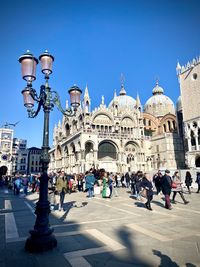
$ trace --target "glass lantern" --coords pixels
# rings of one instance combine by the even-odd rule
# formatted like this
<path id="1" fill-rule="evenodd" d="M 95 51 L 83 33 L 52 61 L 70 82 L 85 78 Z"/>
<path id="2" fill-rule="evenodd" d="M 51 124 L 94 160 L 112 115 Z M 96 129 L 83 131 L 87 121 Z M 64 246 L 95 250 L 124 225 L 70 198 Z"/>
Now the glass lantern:
<path id="1" fill-rule="evenodd" d="M 32 55 L 28 49 L 27 52 L 24 54 L 19 58 L 19 62 L 21 63 L 21 67 L 22 77 L 23 79 L 30 83 L 34 80 L 36 79 L 36 66 L 38 63 L 38 59 L 33 56 L 33 53 Z"/>
<path id="2" fill-rule="evenodd" d="M 48 51 L 46 50 L 44 53 L 39 56 L 39 58 L 41 65 L 42 69 L 42 73 L 43 73 L 48 76 L 52 73 L 52 66 L 54 59 L 55 58 L 51 55 L 50 55 Z"/>
<path id="3" fill-rule="evenodd" d="M 82 93 L 81 89 L 77 86 L 75 85 L 71 87 L 68 92 L 70 95 L 70 99 L 71 105 L 74 109 L 78 109 L 77 108 L 80 104 L 80 97 Z"/>
<path id="4" fill-rule="evenodd" d="M 22 92 L 24 100 L 24 105 L 27 109 L 31 109 L 34 105 L 34 100 L 31 93 L 31 89 L 28 87 L 26 87 Z"/>

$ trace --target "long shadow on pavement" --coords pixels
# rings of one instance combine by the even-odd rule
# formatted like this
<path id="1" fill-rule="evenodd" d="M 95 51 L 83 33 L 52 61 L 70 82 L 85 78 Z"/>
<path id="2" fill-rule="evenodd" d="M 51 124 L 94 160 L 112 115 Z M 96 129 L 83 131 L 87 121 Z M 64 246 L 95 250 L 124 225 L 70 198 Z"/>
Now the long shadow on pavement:
<path id="1" fill-rule="evenodd" d="M 160 257 L 160 263 L 158 267 L 179 267 L 179 266 L 176 262 L 172 261 L 170 257 L 162 253 L 161 251 L 157 250 L 152 250 L 153 254 L 159 257 Z"/>

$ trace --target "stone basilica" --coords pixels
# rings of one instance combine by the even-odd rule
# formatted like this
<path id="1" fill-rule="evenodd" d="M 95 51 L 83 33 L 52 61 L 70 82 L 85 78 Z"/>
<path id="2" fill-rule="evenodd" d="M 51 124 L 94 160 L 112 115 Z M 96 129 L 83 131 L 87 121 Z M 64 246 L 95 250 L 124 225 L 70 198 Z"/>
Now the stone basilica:
<path id="1" fill-rule="evenodd" d="M 172 170 L 178 169 L 184 167 L 184 160 L 183 143 L 177 128 L 177 120 L 175 107 L 171 99 L 165 95 L 162 87 L 157 82 L 152 92 L 153 94 L 142 107 L 138 94 L 136 99 L 127 95 L 123 82 L 118 96 L 115 91 L 113 98 L 108 107 L 105 105 L 103 95 L 101 103 L 97 108 L 91 111 L 91 101 L 88 88 L 86 87 L 83 97 L 83 101 L 77 112 L 75 117 L 63 117 L 62 121 L 55 126 L 53 136 L 53 146 L 50 151 L 50 161 L 49 170 L 54 171 L 62 169 L 69 173 L 81 173 L 87 171 L 92 167 L 99 168 L 105 168 L 107 171 L 123 173 L 129 171 L 135 171 L 139 170 L 153 172 L 158 169 L 162 170 L 168 168 Z"/>

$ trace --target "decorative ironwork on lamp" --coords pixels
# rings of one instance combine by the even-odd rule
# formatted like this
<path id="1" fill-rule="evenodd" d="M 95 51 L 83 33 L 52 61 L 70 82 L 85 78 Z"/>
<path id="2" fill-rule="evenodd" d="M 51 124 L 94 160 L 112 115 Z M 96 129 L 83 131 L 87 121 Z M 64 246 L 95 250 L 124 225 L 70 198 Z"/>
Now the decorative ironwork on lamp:
<path id="1" fill-rule="evenodd" d="M 22 78 L 27 81 L 27 85 L 22 91 L 24 101 L 24 105 L 27 109 L 28 115 L 31 118 L 36 117 L 40 111 L 42 106 L 44 113 L 44 120 L 43 141 L 41 157 L 42 169 L 42 174 L 40 178 L 40 187 L 39 200 L 36 204 L 36 221 L 34 226 L 34 230 L 30 230 L 30 237 L 26 240 L 25 249 L 31 252 L 42 252 L 53 248 L 57 246 L 57 241 L 52 233 L 53 233 L 53 229 L 49 225 L 49 216 L 50 210 L 48 198 L 48 182 L 49 178 L 47 173 L 48 165 L 50 161 L 48 152 L 50 148 L 49 147 L 49 115 L 55 104 L 59 110 L 66 116 L 74 116 L 80 103 L 81 89 L 77 86 L 72 86 L 69 90 L 70 98 L 72 107 L 65 110 L 62 108 L 59 95 L 56 91 L 52 91 L 48 82 L 49 78 L 52 73 L 52 69 L 54 58 L 47 50 L 39 56 L 39 58 L 41 64 L 42 72 L 45 76 L 45 85 L 41 85 L 39 96 L 36 91 L 32 86 L 32 82 L 36 79 L 36 67 L 39 61 L 29 50 L 18 59 L 21 64 Z M 35 101 L 37 104 L 37 110 L 34 109 Z"/>

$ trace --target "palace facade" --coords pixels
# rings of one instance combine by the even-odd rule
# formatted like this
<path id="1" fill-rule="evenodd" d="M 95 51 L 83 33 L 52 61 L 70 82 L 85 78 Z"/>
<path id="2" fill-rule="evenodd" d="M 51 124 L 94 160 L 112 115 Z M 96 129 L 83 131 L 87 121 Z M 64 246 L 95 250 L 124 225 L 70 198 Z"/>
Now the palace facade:
<path id="1" fill-rule="evenodd" d="M 123 82 L 118 96 L 115 92 L 112 100 L 108 106 L 105 105 L 103 95 L 101 103 L 97 108 L 91 111 L 91 101 L 88 88 L 86 87 L 82 103 L 77 112 L 75 117 L 63 117 L 62 122 L 58 122 L 54 129 L 53 138 L 53 146 L 50 151 L 50 158 L 49 171 L 55 171 L 62 169 L 68 173 L 81 173 L 87 171 L 92 167 L 99 168 L 105 168 L 107 171 L 124 173 L 128 171 L 135 171 L 139 170 L 146 171 L 152 171 L 168 168 L 172 170 L 178 169 L 184 167 L 184 162 L 183 143 L 181 138 L 177 129 L 177 120 L 175 107 L 171 99 L 164 94 L 164 90 L 157 82 L 152 92 L 153 95 L 149 98 L 143 108 L 138 95 L 136 99 L 127 95 Z"/>
<path id="2" fill-rule="evenodd" d="M 186 166 L 191 169 L 195 169 L 200 170 L 200 57 L 196 57 L 190 62 L 183 66 L 178 63 L 176 69 L 180 84 L 180 89 L 181 95 L 178 102 L 178 109 L 179 117 L 182 118 L 183 129 L 183 134 L 185 142 L 185 156 Z"/>

